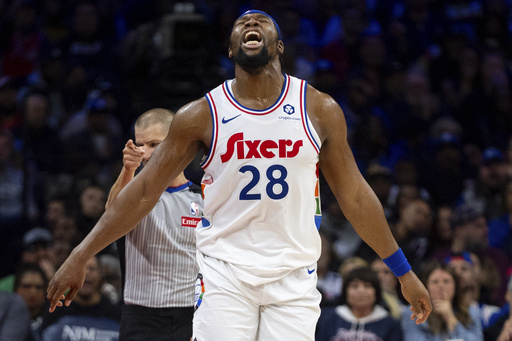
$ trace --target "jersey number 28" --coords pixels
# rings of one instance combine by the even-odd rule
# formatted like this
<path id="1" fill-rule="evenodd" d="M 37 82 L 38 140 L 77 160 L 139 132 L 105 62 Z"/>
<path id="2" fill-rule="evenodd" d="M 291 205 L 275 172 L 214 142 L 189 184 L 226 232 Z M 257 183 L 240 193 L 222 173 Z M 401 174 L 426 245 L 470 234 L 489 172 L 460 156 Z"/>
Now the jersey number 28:
<path id="1" fill-rule="evenodd" d="M 268 197 L 275 200 L 281 199 L 285 197 L 289 191 L 289 187 L 285 180 L 287 176 L 287 170 L 284 166 L 276 164 L 269 167 L 266 172 L 266 176 L 268 180 L 266 187 L 266 192 Z M 238 170 L 242 173 L 251 172 L 252 174 L 252 179 L 242 190 L 239 196 L 240 200 L 261 200 L 261 194 L 257 193 L 249 193 L 258 183 L 260 180 L 260 171 L 256 167 L 249 165 L 245 165 Z M 275 171 L 279 172 L 278 177 L 273 176 Z M 277 184 L 277 189 L 281 188 L 281 192 L 275 193 Z"/>

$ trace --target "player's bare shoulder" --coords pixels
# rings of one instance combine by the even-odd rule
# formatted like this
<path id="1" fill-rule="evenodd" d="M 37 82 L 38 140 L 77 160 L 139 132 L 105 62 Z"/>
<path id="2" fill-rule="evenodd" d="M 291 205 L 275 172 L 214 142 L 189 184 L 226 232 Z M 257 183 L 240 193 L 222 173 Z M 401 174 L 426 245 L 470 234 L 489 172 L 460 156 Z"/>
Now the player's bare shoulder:
<path id="1" fill-rule="evenodd" d="M 210 108 L 208 102 L 205 97 L 203 97 L 186 104 L 177 111 L 173 123 L 176 121 L 176 125 L 184 132 L 195 139 L 202 141 L 204 145 L 208 147 L 211 141 L 212 123 Z"/>
<path id="2" fill-rule="evenodd" d="M 319 134 L 322 140 L 329 136 L 332 129 L 341 130 L 346 130 L 346 124 L 343 112 L 341 108 L 334 98 L 327 94 L 318 90 L 312 86 L 308 84 L 306 96 L 306 108 L 309 118 Z"/>

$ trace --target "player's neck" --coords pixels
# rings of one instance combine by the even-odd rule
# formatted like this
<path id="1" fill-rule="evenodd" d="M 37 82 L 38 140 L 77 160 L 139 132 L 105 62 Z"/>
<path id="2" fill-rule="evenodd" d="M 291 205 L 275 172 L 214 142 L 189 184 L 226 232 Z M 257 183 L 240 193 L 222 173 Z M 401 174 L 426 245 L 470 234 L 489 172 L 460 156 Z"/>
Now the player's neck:
<path id="1" fill-rule="evenodd" d="M 278 67 L 272 63 L 271 63 L 257 74 L 250 74 L 237 65 L 236 70 L 236 76 L 232 86 L 233 96 L 243 105 L 255 109 L 265 109 L 274 103 L 278 98 L 281 92 L 284 82 L 284 76 L 281 71 L 280 66 Z"/>
<path id="2" fill-rule="evenodd" d="M 184 184 L 188 181 L 183 172 L 182 172 L 173 180 L 169 186 L 170 187 L 176 187 L 180 186 Z"/>

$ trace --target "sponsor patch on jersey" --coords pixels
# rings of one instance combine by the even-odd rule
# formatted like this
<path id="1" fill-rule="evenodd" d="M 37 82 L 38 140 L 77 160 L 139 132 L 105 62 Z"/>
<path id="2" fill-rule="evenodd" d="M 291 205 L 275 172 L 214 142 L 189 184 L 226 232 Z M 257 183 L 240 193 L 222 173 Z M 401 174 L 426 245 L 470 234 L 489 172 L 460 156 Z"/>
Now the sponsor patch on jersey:
<path id="1" fill-rule="evenodd" d="M 283 106 L 283 110 L 286 114 L 291 115 L 295 113 L 295 109 L 294 106 L 290 105 L 291 104 L 287 104 Z"/>
<path id="2" fill-rule="evenodd" d="M 183 227 L 189 227 L 196 228 L 197 224 L 201 221 L 201 218 L 192 217 L 188 217 L 182 216 L 181 219 L 181 223 Z"/>
<path id="3" fill-rule="evenodd" d="M 295 113 L 295 107 L 289 104 L 287 104 L 283 106 L 283 111 L 289 116 L 279 116 L 277 117 L 281 120 L 288 120 L 299 121 L 302 119 L 299 117 L 290 116 Z"/>

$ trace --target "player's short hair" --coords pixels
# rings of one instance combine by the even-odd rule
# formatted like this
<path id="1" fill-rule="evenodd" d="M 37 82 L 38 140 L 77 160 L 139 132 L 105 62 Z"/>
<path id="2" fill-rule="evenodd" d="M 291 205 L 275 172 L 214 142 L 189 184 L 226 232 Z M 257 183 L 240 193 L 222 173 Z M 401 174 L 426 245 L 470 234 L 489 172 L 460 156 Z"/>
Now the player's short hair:
<path id="1" fill-rule="evenodd" d="M 140 129 L 145 129 L 154 124 L 161 123 L 164 130 L 168 130 L 174 116 L 173 112 L 169 110 L 161 108 L 155 108 L 149 110 L 145 112 L 136 120 L 135 124 L 135 128 Z"/>

